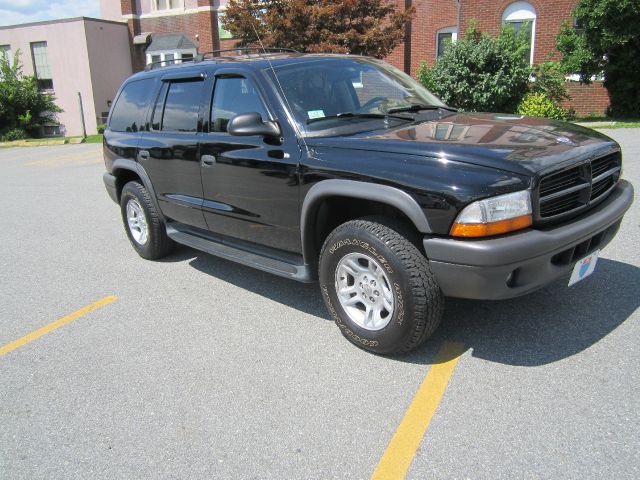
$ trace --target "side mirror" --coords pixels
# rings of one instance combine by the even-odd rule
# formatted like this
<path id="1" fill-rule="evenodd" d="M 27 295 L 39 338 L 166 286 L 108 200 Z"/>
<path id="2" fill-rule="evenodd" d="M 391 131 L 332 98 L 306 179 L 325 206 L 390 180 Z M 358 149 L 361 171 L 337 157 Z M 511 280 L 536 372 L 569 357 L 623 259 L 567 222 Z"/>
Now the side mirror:
<path id="1" fill-rule="evenodd" d="M 230 135 L 239 136 L 251 136 L 258 135 L 268 137 L 278 137 L 282 134 L 279 127 L 275 122 L 269 121 L 263 122 L 260 114 L 256 112 L 251 112 L 235 115 L 229 122 L 227 126 L 227 131 Z"/>

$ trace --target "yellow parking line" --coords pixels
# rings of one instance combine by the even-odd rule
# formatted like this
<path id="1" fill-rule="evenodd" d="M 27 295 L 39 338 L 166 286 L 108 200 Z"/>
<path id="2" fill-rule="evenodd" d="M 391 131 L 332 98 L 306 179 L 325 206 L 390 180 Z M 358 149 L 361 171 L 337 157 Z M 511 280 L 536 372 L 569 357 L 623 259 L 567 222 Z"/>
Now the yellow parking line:
<path id="1" fill-rule="evenodd" d="M 372 480 L 389 480 L 404 479 L 422 439 L 432 419 L 443 396 L 450 378 L 464 348 L 463 344 L 455 342 L 445 342 L 439 351 L 434 362 L 414 398 L 372 476 Z"/>
<path id="2" fill-rule="evenodd" d="M 101 159 L 100 157 L 92 155 L 88 155 L 85 153 L 79 153 L 74 155 L 69 155 L 49 157 L 42 159 L 38 160 L 34 160 L 24 164 L 24 166 L 58 166 L 69 163 L 76 163 L 80 161 L 87 160 L 94 160 Z"/>
<path id="3" fill-rule="evenodd" d="M 117 300 L 117 296 L 109 296 L 59 319 L 12 342 L 1 347 L 0 348 L 0 357 L 30 342 L 67 324 L 88 313 L 89 313 Z"/>

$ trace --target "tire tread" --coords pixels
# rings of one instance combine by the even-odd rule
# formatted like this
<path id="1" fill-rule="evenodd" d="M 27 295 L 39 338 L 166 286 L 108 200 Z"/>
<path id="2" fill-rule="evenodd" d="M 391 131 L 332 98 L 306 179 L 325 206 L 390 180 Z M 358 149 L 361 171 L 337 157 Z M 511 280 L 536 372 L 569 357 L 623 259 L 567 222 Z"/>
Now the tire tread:
<path id="1" fill-rule="evenodd" d="M 418 249 L 414 244 L 398 231 L 405 232 L 410 231 L 402 224 L 391 219 L 376 217 L 365 217 L 365 218 L 349 221 L 339 226 L 327 237 L 322 248 L 322 253 L 329 247 L 335 237 L 347 229 L 364 230 L 376 237 L 390 249 L 401 262 L 409 278 L 414 306 L 414 324 L 413 333 L 394 353 L 401 354 L 410 351 L 423 343 L 437 328 L 440 323 L 444 309 L 444 297 L 429 266 L 428 260 Z"/>

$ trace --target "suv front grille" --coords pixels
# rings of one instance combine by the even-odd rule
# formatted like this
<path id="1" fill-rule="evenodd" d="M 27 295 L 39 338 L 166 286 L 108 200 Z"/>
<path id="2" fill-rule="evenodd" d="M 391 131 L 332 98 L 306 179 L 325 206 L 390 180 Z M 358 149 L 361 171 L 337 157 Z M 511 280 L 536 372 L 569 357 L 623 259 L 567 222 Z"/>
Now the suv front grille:
<path id="1" fill-rule="evenodd" d="M 620 176 L 621 164 L 621 154 L 617 152 L 580 165 L 546 175 L 541 179 L 538 191 L 539 205 L 538 211 L 540 219 L 545 221 L 575 214 L 587 209 L 598 201 L 605 198 L 608 193 L 612 190 Z"/>

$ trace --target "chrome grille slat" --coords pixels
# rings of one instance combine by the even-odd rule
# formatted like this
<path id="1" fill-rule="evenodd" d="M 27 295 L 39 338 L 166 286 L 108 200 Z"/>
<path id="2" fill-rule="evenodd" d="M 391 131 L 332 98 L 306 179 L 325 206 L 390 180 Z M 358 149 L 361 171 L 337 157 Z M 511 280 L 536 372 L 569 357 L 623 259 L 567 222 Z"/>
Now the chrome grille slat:
<path id="1" fill-rule="evenodd" d="M 568 217 L 573 213 L 577 214 L 589 208 L 591 204 L 601 200 L 610 193 L 620 176 L 621 168 L 621 155 L 619 151 L 596 159 L 588 163 L 579 165 L 543 176 L 540 182 L 538 190 L 538 215 L 541 221 L 548 221 Z"/>

